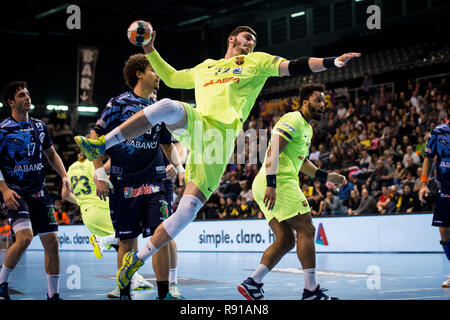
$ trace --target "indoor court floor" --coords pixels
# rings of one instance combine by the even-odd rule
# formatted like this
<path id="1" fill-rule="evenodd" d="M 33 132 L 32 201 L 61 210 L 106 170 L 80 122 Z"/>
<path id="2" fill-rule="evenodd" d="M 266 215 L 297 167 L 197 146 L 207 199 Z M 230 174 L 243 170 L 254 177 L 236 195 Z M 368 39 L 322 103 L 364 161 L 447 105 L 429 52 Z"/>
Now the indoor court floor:
<path id="1" fill-rule="evenodd" d="M 449 272 L 449 265 L 444 253 L 317 253 L 317 279 L 322 288 L 328 289 L 327 294 L 346 300 L 450 300 L 450 288 L 442 288 L 441 283 L 446 280 Z M 180 252 L 178 256 L 178 279 L 183 296 L 190 300 L 245 300 L 237 291 L 236 286 L 250 275 L 255 267 L 259 264 L 261 253 L 223 252 Z M 116 255 L 113 251 L 104 253 L 103 259 L 97 259 L 92 252 L 61 251 L 61 267 L 60 296 L 66 300 L 112 300 L 105 296 L 115 285 Z M 42 251 L 27 251 L 10 277 L 11 300 L 41 300 L 46 298 L 47 286 L 44 268 L 44 255 Z M 264 280 L 264 288 L 266 299 L 273 300 L 299 300 L 303 287 L 303 276 L 295 253 L 288 253 Z M 154 300 L 156 296 L 156 281 L 150 260 L 139 271 L 147 280 L 155 284 L 155 289 L 142 291 L 134 291 L 132 295 L 134 300 Z M 5 252 L 0 250 L 0 262 L 2 262 Z"/>

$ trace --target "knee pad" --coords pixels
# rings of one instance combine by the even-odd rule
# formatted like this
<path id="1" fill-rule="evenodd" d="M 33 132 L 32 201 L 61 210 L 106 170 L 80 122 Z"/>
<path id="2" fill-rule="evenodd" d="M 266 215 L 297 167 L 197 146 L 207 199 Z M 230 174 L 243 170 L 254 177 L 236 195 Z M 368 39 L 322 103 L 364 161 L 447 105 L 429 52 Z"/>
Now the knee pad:
<path id="1" fill-rule="evenodd" d="M 163 223 L 164 228 L 169 235 L 172 239 L 191 222 L 196 218 L 197 214 L 203 205 L 202 201 L 196 197 L 191 195 L 183 195 L 181 200 L 175 213 L 168 218 Z"/>
<path id="2" fill-rule="evenodd" d="M 181 121 L 185 116 L 186 112 L 184 108 L 181 103 L 165 98 L 145 108 L 144 109 L 144 113 L 147 119 L 150 123 L 153 126 L 159 123 L 163 122 L 167 125 L 173 125 Z"/>

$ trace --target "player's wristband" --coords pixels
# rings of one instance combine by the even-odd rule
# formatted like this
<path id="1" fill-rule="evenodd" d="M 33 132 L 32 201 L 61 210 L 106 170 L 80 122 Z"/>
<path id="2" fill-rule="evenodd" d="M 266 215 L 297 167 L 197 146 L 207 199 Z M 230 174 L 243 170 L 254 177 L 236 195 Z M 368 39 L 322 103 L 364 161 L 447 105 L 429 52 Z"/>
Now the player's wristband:
<path id="1" fill-rule="evenodd" d="M 317 179 L 325 182 L 327 181 L 328 173 L 327 171 L 321 169 L 317 169 L 315 173 L 315 178 L 317 178 Z"/>
<path id="2" fill-rule="evenodd" d="M 109 186 L 109 188 L 113 189 L 113 186 L 111 182 L 108 178 L 106 172 L 106 171 L 103 166 L 102 167 L 95 169 L 96 179 L 102 181 L 107 182 Z"/>
<path id="3" fill-rule="evenodd" d="M 186 172 L 185 171 L 184 167 L 180 164 L 176 167 L 176 170 L 178 174 L 182 173 Z"/>
<path id="4" fill-rule="evenodd" d="M 4 178 L 2 173 L 0 169 L 0 181 L 4 181 Z"/>
<path id="5" fill-rule="evenodd" d="M 267 187 L 271 187 L 276 188 L 276 175 L 266 175 L 266 185 Z"/>
<path id="6" fill-rule="evenodd" d="M 420 182 L 423 184 L 427 184 L 428 180 L 428 175 L 424 174 L 422 176 L 421 174 Z"/>
<path id="7" fill-rule="evenodd" d="M 344 66 L 344 63 L 338 60 L 337 61 L 338 57 L 327 57 L 323 59 L 323 66 L 328 69 L 339 67 L 339 68 Z"/>

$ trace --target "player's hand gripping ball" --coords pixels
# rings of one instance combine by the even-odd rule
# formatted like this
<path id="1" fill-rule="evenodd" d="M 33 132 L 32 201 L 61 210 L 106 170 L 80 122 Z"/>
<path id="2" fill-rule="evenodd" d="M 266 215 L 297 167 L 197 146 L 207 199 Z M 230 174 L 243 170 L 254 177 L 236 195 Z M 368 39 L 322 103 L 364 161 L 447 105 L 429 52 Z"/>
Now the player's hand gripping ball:
<path id="1" fill-rule="evenodd" d="M 153 31 L 153 29 L 150 23 L 142 20 L 137 20 L 132 23 L 129 27 L 127 32 L 128 38 L 131 43 L 136 46 L 143 46 L 149 43 L 151 39 L 151 35 Z"/>

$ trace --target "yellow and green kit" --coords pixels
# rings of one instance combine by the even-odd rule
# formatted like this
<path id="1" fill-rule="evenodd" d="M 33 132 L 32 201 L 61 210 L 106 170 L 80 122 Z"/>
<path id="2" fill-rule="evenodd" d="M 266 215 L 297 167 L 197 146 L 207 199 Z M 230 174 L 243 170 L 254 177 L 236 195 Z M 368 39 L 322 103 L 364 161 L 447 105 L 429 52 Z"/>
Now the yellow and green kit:
<path id="1" fill-rule="evenodd" d="M 266 153 L 265 160 L 261 169 L 255 178 L 252 187 L 253 196 L 268 222 L 274 218 L 280 222 L 296 216 L 298 214 L 304 214 L 310 211 L 308 202 L 299 185 L 298 175 L 304 161 L 309 154 L 309 150 L 313 131 L 311 126 L 305 119 L 300 112 L 296 111 L 284 114 L 273 128 L 271 144 L 276 134 L 280 136 L 288 142 L 287 146 L 279 156 L 279 164 L 277 174 L 276 200 L 274 208 L 269 211 L 265 206 L 263 202 L 266 185 L 266 178 L 265 167 L 267 159 L 267 151 Z"/>
<path id="2" fill-rule="evenodd" d="M 181 133 L 176 130 L 172 133 L 183 145 L 191 151 L 186 166 L 186 179 L 192 181 L 208 199 L 217 186 L 234 150 L 235 141 L 255 102 L 268 77 L 279 76 L 279 64 L 286 59 L 261 52 L 254 52 L 247 55 L 241 55 L 226 59 L 215 60 L 208 59 L 192 68 L 178 71 L 173 68 L 164 61 L 155 50 L 147 54 L 147 58 L 155 71 L 165 84 L 172 88 L 195 89 L 196 108 L 186 103 L 182 103 L 187 113 L 187 128 Z"/>
<path id="3" fill-rule="evenodd" d="M 104 201 L 98 198 L 96 194 L 96 186 L 94 182 L 94 173 L 95 169 L 93 163 L 87 159 L 83 161 L 77 161 L 70 166 L 67 173 L 71 185 L 71 189 L 75 196 L 81 212 L 83 222 L 90 232 L 95 235 L 102 236 L 110 235 L 115 233 L 111 220 L 109 205 L 109 201 Z"/>

